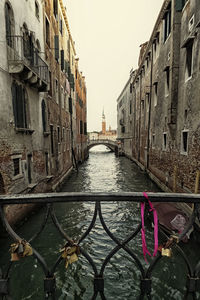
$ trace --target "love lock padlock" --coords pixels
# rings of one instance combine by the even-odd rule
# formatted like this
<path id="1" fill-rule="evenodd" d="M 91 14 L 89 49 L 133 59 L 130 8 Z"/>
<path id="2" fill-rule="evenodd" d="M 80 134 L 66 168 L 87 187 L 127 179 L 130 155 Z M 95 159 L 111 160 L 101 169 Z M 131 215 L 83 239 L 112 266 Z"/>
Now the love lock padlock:
<path id="1" fill-rule="evenodd" d="M 167 249 L 163 248 L 162 247 L 161 255 L 167 257 L 171 257 L 172 255 L 172 249 L 170 248 L 165 248 Z"/>
<path id="2" fill-rule="evenodd" d="M 21 243 L 20 242 L 17 250 L 17 252 L 19 256 L 23 256 L 24 248 L 23 244 Z"/>

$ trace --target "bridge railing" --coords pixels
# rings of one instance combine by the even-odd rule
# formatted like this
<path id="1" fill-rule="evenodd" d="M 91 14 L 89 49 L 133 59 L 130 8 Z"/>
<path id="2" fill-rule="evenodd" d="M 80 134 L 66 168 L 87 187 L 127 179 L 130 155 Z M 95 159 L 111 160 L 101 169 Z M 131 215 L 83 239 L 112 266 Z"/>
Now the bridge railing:
<path id="1" fill-rule="evenodd" d="M 140 221 L 136 225 L 130 235 L 122 240 L 117 237 L 109 228 L 109 224 L 106 224 L 105 217 L 101 206 L 106 203 L 117 203 L 121 202 L 142 203 L 148 202 L 142 193 L 129 193 L 121 192 L 119 193 L 60 193 L 40 194 L 18 195 L 8 195 L 0 196 L 0 210 L 1 220 L 8 233 L 13 240 L 11 251 L 11 255 L 12 261 L 8 261 L 5 268 L 0 267 L 0 296 L 3 299 L 15 299 L 15 291 L 10 290 L 9 283 L 9 279 L 12 275 L 12 271 L 16 260 L 21 259 L 26 259 L 26 256 L 33 255 L 41 266 L 44 277 L 44 299 L 56 299 L 56 275 L 58 271 L 58 267 L 63 260 L 67 265 L 77 260 L 79 256 L 83 256 L 91 267 L 93 271 L 93 294 L 91 299 L 96 299 L 99 294 L 102 299 L 106 299 L 104 284 L 105 270 L 111 259 L 123 249 L 139 272 L 140 292 L 139 299 L 147 298 L 152 300 L 152 285 L 154 282 L 154 277 L 153 273 L 156 267 L 168 256 L 170 251 L 178 251 L 183 260 L 187 270 L 186 274 L 182 274 L 185 278 L 186 282 L 184 299 L 200 299 L 200 253 L 196 264 L 194 265 L 190 262 L 190 258 L 183 250 L 180 243 L 191 229 L 195 222 L 200 219 L 200 195 L 193 194 L 153 193 L 148 193 L 149 201 L 155 202 L 186 203 L 193 206 L 193 211 L 187 224 L 182 233 L 174 233 L 168 237 L 159 226 L 159 234 L 162 234 L 165 240 L 159 248 L 157 255 L 151 259 L 150 264 L 145 267 L 143 263 L 144 259 L 143 256 L 139 257 L 130 246 L 129 242 L 134 240 L 140 233 L 142 226 Z M 14 230 L 8 223 L 4 208 L 8 206 L 17 205 L 18 204 L 43 204 L 46 208 L 46 213 L 43 221 L 38 231 L 27 241 Z M 54 204 L 59 203 L 89 203 L 94 204 L 94 210 L 92 220 L 80 238 L 77 240 L 62 228 L 54 210 Z M 53 266 L 48 266 L 42 253 L 32 246 L 33 241 L 37 238 L 48 224 L 48 218 L 51 218 L 55 226 L 64 240 L 62 253 L 58 253 L 57 258 Z M 102 264 L 99 271 L 96 266 L 95 261 L 83 245 L 87 243 L 86 239 L 94 228 L 96 222 L 98 216 L 105 234 L 109 236 L 111 244 L 115 243 L 112 250 L 102 258 Z M 145 217 L 148 217 L 148 210 L 145 210 Z M 20 289 L 20 282 L 18 282 L 18 288 Z M 132 295 L 130 299 L 135 299 Z M 123 299 L 123 293 L 120 298 Z M 49 251 L 46 248 L 45 252 Z"/>

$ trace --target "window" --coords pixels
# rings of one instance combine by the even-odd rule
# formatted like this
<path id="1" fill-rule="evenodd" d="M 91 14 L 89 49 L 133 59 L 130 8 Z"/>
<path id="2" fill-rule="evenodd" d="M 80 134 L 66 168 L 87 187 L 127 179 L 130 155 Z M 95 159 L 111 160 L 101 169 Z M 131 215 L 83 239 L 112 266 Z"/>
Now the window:
<path id="1" fill-rule="evenodd" d="M 53 156 L 54 153 L 54 134 L 53 125 L 50 125 L 50 130 L 51 144 L 51 152 Z"/>
<path id="2" fill-rule="evenodd" d="M 154 56 L 153 54 L 154 62 L 157 58 L 159 53 L 159 37 L 160 33 L 158 32 L 157 31 L 154 41 L 153 46 L 153 50 Z"/>
<path id="3" fill-rule="evenodd" d="M 45 162 L 46 174 L 48 177 L 49 173 L 49 169 L 48 156 L 48 152 L 45 152 Z"/>
<path id="4" fill-rule="evenodd" d="M 6 2 L 5 5 L 5 15 L 6 31 L 6 37 L 7 45 L 13 48 L 14 47 L 14 43 L 12 37 L 13 35 L 14 37 L 14 18 L 13 11 L 10 5 Z"/>
<path id="5" fill-rule="evenodd" d="M 35 3 L 35 14 L 38 19 L 39 19 L 39 6 L 36 0 Z"/>
<path id="6" fill-rule="evenodd" d="M 57 104 L 58 102 L 58 81 L 59 80 L 55 79 L 55 98 Z"/>
<path id="7" fill-rule="evenodd" d="M 47 18 L 45 18 L 46 30 L 46 43 L 50 48 L 50 26 L 49 22 Z"/>
<path id="8" fill-rule="evenodd" d="M 154 150 L 155 146 L 155 134 L 152 134 L 152 147 Z"/>
<path id="9" fill-rule="evenodd" d="M 153 86 L 153 90 L 154 102 L 154 107 L 157 106 L 158 92 L 158 82 L 155 82 Z"/>
<path id="10" fill-rule="evenodd" d="M 132 114 L 132 100 L 130 100 L 129 107 L 129 113 Z"/>
<path id="11" fill-rule="evenodd" d="M 16 176 L 20 174 L 20 159 L 18 158 L 14 158 L 13 160 L 14 172 L 14 176 Z"/>
<path id="12" fill-rule="evenodd" d="M 49 88 L 48 93 L 51 97 L 52 95 L 52 78 L 50 70 L 49 73 Z"/>
<path id="13" fill-rule="evenodd" d="M 61 105 L 63 109 L 65 105 L 64 102 L 64 89 L 65 88 L 61 87 Z"/>
<path id="14" fill-rule="evenodd" d="M 87 123 L 85 121 L 84 126 L 84 135 L 87 135 Z"/>
<path id="15" fill-rule="evenodd" d="M 58 125 L 57 130 L 57 137 L 58 149 L 58 153 L 62 152 L 61 151 L 61 143 L 60 145 L 61 141 L 61 137 L 62 131 L 60 133 L 60 128 Z"/>
<path id="16" fill-rule="evenodd" d="M 22 31 L 23 29 L 23 51 L 24 55 L 28 61 L 29 60 L 32 64 L 34 61 L 34 48 L 33 39 L 34 41 L 33 33 L 29 31 L 26 23 L 24 23 L 23 26 Z"/>
<path id="17" fill-rule="evenodd" d="M 42 112 L 42 118 L 43 132 L 46 132 L 47 131 L 47 127 L 46 114 L 46 105 L 44 99 L 43 99 L 41 104 Z"/>
<path id="18" fill-rule="evenodd" d="M 80 134 L 83 134 L 83 122 L 84 121 L 80 120 Z"/>
<path id="19" fill-rule="evenodd" d="M 184 130 L 182 131 L 181 144 L 181 153 L 183 154 L 187 154 L 188 150 L 188 130 Z"/>
<path id="20" fill-rule="evenodd" d="M 62 18 L 60 18 L 59 23 L 59 27 L 61 35 L 63 34 L 63 27 Z"/>
<path id="21" fill-rule="evenodd" d="M 57 18 L 58 12 L 58 0 L 53 0 L 53 12 L 55 17 Z"/>
<path id="22" fill-rule="evenodd" d="M 167 146 L 167 134 L 165 131 L 163 134 L 163 150 L 166 150 Z"/>
<path id="23" fill-rule="evenodd" d="M 169 95 L 169 91 L 170 79 L 170 71 L 169 67 L 170 66 L 166 67 L 164 71 L 165 71 L 165 96 L 168 96 Z"/>
<path id="24" fill-rule="evenodd" d="M 13 110 L 14 114 L 15 126 L 18 128 L 28 128 L 27 114 L 28 110 L 28 103 L 27 94 L 25 89 L 22 85 L 18 85 L 15 81 L 12 85 L 12 96 Z"/>
<path id="25" fill-rule="evenodd" d="M 122 126 L 121 129 L 121 133 L 125 133 L 125 126 Z"/>
<path id="26" fill-rule="evenodd" d="M 30 185 L 32 182 L 32 154 L 28 154 L 27 159 L 27 163 L 28 161 L 27 165 L 28 165 L 27 169 L 28 175 L 28 181 Z"/>
<path id="27" fill-rule="evenodd" d="M 192 76 L 193 66 L 193 39 L 191 40 L 187 43 L 185 47 L 186 47 L 186 61 L 185 78 L 186 80 Z"/>
<path id="28" fill-rule="evenodd" d="M 166 41 L 168 37 L 171 32 L 171 3 L 170 3 L 164 15 L 163 22 L 164 20 L 164 42 Z"/>
<path id="29" fill-rule="evenodd" d="M 176 0 L 176 10 L 178 11 L 182 11 L 183 8 L 188 1 L 189 0 Z"/>

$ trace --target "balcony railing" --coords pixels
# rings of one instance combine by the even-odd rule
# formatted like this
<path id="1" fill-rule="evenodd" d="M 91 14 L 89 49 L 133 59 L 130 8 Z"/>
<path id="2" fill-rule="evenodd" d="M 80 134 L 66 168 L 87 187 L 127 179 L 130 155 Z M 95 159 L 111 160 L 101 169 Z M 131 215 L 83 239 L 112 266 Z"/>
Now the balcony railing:
<path id="1" fill-rule="evenodd" d="M 34 72 L 39 78 L 39 79 L 47 84 L 48 82 L 48 67 L 44 60 L 40 57 L 38 49 L 35 48 L 33 44 L 30 40 L 26 40 L 21 36 L 8 36 L 7 39 L 7 46 L 8 44 L 7 50 L 8 54 L 9 70 L 10 73 L 18 73 L 24 71 L 24 67 L 27 67 L 29 71 L 30 70 Z"/>
<path id="2" fill-rule="evenodd" d="M 101 208 L 102 202 L 106 203 L 123 201 L 130 202 L 145 202 L 147 198 L 144 198 L 143 193 L 127 193 L 54 193 L 48 194 L 10 195 L 0 196 L 0 207 L 1 219 L 7 231 L 14 241 L 17 248 L 13 250 L 13 255 L 24 255 L 25 249 L 30 253 L 31 248 L 28 243 L 13 230 L 7 221 L 3 208 L 5 205 L 24 204 L 42 204 L 46 206 L 47 212 L 41 227 L 28 242 L 31 245 L 33 241 L 43 230 L 47 225 L 48 218 L 51 218 L 55 226 L 65 241 L 66 247 L 64 248 L 65 254 L 71 252 L 76 255 L 80 255 L 84 257 L 92 268 L 93 272 L 93 285 L 94 287 L 92 299 L 96 299 L 99 294 L 102 299 L 106 299 L 104 292 L 104 286 L 105 270 L 113 256 L 123 249 L 133 262 L 141 276 L 137 278 L 140 282 L 140 294 L 139 299 L 152 299 L 152 284 L 158 284 L 154 279 L 153 272 L 156 267 L 158 267 L 165 255 L 164 253 L 170 249 L 178 251 L 183 260 L 186 267 L 187 273 L 180 276 L 185 276 L 186 281 L 185 294 L 185 299 L 199 299 L 200 293 L 200 251 L 198 261 L 195 266 L 190 262 L 190 258 L 184 252 L 179 243 L 190 230 L 194 223 L 200 221 L 200 195 L 190 194 L 184 194 L 148 193 L 149 199 L 153 202 L 159 202 L 182 203 L 193 204 L 194 208 L 190 218 L 182 233 L 178 233 L 168 236 L 159 227 L 159 232 L 164 235 L 165 241 L 162 245 L 164 252 L 160 250 L 158 253 L 145 268 L 142 263 L 143 257 L 138 257 L 130 246 L 129 242 L 134 241 L 136 237 L 140 232 L 142 226 L 140 222 L 133 227 L 133 232 L 127 237 L 121 240 L 111 231 L 105 221 L 104 215 Z M 70 203 L 73 202 L 80 202 L 95 203 L 95 206 L 92 220 L 88 227 L 79 240 L 74 240 L 74 237 L 70 237 L 63 229 L 56 216 L 53 206 L 56 203 Z M 111 243 L 115 242 L 112 251 L 103 257 L 103 261 L 100 270 L 98 270 L 94 261 L 83 245 L 87 243 L 86 239 L 96 223 L 97 215 L 105 232 L 109 236 Z M 49 267 L 42 256 L 36 249 L 32 248 L 33 255 L 42 267 L 44 275 L 44 287 L 45 299 L 55 299 L 56 280 L 55 275 L 60 264 L 65 259 L 65 255 L 59 254 L 53 266 Z M 9 292 L 9 277 L 12 276 L 12 269 L 14 262 L 8 262 L 7 270 L 0 270 L 0 296 L 4 299 L 12 299 Z M 18 287 L 20 290 L 20 284 L 18 281 Z"/>

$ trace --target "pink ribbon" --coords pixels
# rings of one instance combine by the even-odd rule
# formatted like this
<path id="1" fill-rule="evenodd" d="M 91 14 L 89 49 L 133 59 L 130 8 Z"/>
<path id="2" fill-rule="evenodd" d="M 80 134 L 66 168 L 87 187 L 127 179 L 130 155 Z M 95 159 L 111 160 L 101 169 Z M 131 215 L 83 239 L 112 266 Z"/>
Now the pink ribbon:
<path id="1" fill-rule="evenodd" d="M 150 207 L 149 211 L 152 212 L 153 212 L 154 220 L 154 251 L 153 256 L 155 257 L 157 253 L 158 249 L 158 220 L 157 213 L 151 202 L 148 197 L 147 193 L 143 192 L 144 197 L 148 200 L 149 207 Z M 142 237 L 142 245 L 144 258 L 147 263 L 146 255 L 147 253 L 150 257 L 151 255 L 152 254 L 148 251 L 146 243 L 145 234 L 144 220 L 145 202 L 141 203 L 141 217 L 142 227 L 141 231 Z"/>

